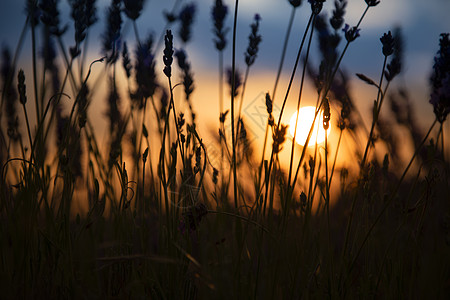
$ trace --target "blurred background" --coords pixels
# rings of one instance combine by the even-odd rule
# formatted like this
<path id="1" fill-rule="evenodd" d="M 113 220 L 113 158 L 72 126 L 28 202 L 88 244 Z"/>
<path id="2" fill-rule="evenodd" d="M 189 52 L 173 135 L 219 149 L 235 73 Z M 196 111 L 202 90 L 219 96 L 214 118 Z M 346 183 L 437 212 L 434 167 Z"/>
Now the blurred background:
<path id="1" fill-rule="evenodd" d="M 425 131 L 434 119 L 432 107 L 429 103 L 429 79 L 438 45 L 440 33 L 450 31 L 450 20 L 448 16 L 450 0 L 394 0 L 382 0 L 378 6 L 370 9 L 361 26 L 361 35 L 350 47 L 340 67 L 349 74 L 351 92 L 355 102 L 361 113 L 368 116 L 364 121 L 368 127 L 371 121 L 371 107 L 377 91 L 355 77 L 354 73 L 362 73 L 377 81 L 383 64 L 380 37 L 387 31 L 400 28 L 403 35 L 405 56 L 401 75 L 395 79 L 395 85 L 406 87 L 417 114 L 418 125 Z M 237 38 L 237 68 L 242 73 L 245 69 L 244 56 L 251 24 L 256 13 L 261 16 L 260 31 L 262 38 L 257 59 L 250 71 L 243 106 L 243 115 L 257 149 L 263 140 L 266 120 L 264 94 L 272 91 L 289 17 L 292 8 L 288 1 L 270 0 L 244 0 L 239 3 Z M 186 51 L 193 70 L 195 88 L 192 98 L 193 108 L 197 112 L 199 129 L 207 139 L 212 139 L 212 134 L 217 134 L 219 114 L 218 93 L 218 55 L 213 42 L 211 9 L 214 1 L 210 0 L 178 1 L 180 6 L 189 3 L 195 3 L 197 8 L 191 40 L 183 46 L 178 36 L 179 23 L 174 23 L 171 28 L 175 35 L 174 46 L 177 50 L 183 47 Z M 2 47 L 9 47 L 13 52 L 16 47 L 25 21 L 25 1 L 0 1 L 0 40 Z M 274 101 L 274 114 L 281 105 L 300 41 L 310 14 L 309 4 L 304 0 L 302 6 L 297 10 L 277 95 Z M 161 38 L 166 24 L 164 12 L 170 12 L 177 1 L 165 1 L 147 0 L 143 12 L 137 23 L 141 40 L 152 34 L 156 40 Z M 98 21 L 88 32 L 89 51 L 85 62 L 90 62 L 101 57 L 101 36 L 105 29 L 105 14 L 110 1 L 98 0 L 96 4 Z M 106 80 L 95 81 L 97 86 L 91 88 L 95 94 L 94 99 L 89 108 L 89 114 L 97 124 L 97 128 L 101 134 L 106 128 Z M 69 1 L 59 1 L 61 27 L 67 25 L 68 29 L 63 37 L 67 48 L 74 45 L 74 28 L 70 15 Z M 350 0 L 344 22 L 352 26 L 356 25 L 366 6 L 364 0 Z M 31 75 L 31 33 L 27 31 L 27 37 L 19 56 L 18 66 Z M 282 122 L 287 124 L 296 107 L 300 76 L 297 74 Z M 127 42 L 130 49 L 135 49 L 136 41 L 131 21 L 123 15 L 122 40 Z M 312 82 L 307 81 L 302 105 L 315 105 L 316 92 Z M 162 46 L 156 54 L 158 78 L 160 85 L 168 84 L 162 72 Z M 224 67 L 231 66 L 231 43 L 232 33 L 230 29 L 227 36 L 228 43 L 224 53 Z M 227 27 L 232 28 L 234 1 L 224 0 L 224 4 L 228 5 Z M 320 58 L 316 41 L 314 41 L 310 60 L 317 66 Z M 176 105 L 182 110 L 185 105 L 181 88 L 175 94 Z M 326 1 L 322 14 L 330 16 L 334 5 L 334 1 Z M 98 65 L 93 68 L 92 78 L 102 76 L 103 67 Z M 225 85 L 225 109 L 229 108 L 229 88 Z M 337 121 L 333 117 L 338 115 L 332 103 L 332 133 Z M 120 85 L 123 96 L 127 93 L 125 84 Z M 330 143 L 336 143 L 336 137 L 331 134 Z M 61 59 L 59 67 L 65 67 Z M 386 105 L 385 114 L 390 114 Z"/>

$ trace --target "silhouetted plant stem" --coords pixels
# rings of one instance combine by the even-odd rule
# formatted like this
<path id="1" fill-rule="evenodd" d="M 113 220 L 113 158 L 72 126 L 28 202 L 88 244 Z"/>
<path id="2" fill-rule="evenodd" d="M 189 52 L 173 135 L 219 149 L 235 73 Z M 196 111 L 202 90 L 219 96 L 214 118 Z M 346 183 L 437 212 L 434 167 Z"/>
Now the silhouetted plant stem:
<path id="1" fill-rule="evenodd" d="M 340 132 L 336 148 L 333 164 L 331 170 L 330 178 L 329 181 L 329 185 L 331 189 L 331 184 L 334 173 L 335 168 L 338 155 L 338 153 L 340 146 L 342 138 L 343 132 L 342 128 L 340 131 Z"/>
<path id="2" fill-rule="evenodd" d="M 340 65 L 347 50 L 351 42 L 352 41 L 347 41 L 347 42 L 340 56 L 332 73 L 330 78 L 327 80 L 327 84 L 323 94 L 322 99 L 326 98 L 330 89 L 331 89 L 332 83 L 336 74 L 339 69 Z M 299 170 L 303 161 L 305 154 L 304 156 L 305 151 L 303 151 L 297 167 L 296 173 L 293 180 L 292 186 L 295 186 L 296 181 L 298 177 Z M 358 22 L 356 27 L 354 28 L 358 29 L 364 18 L 367 12 L 370 7 L 368 4 L 364 12 Z M 316 109 L 315 118 L 314 116 L 313 126 L 319 112 L 323 103 L 323 99 L 319 105 Z M 307 138 L 306 145 L 309 141 L 312 130 L 312 128 L 311 128 Z"/>
<path id="3" fill-rule="evenodd" d="M 232 53 L 232 76 L 231 99 L 231 118 L 232 140 L 232 168 L 233 172 L 234 192 L 234 200 L 235 208 L 238 209 L 238 200 L 237 179 L 237 166 L 236 161 L 235 128 L 235 119 L 234 121 L 235 113 L 234 105 L 235 97 L 235 76 L 236 68 L 235 64 L 236 56 L 236 34 L 237 24 L 238 4 L 239 0 L 235 0 L 235 6 L 234 21 L 233 30 Z"/>
<path id="4" fill-rule="evenodd" d="M 223 51 L 219 51 L 219 59 L 218 57 L 219 63 L 219 103 L 220 115 L 222 114 L 224 110 L 223 103 Z"/>
<path id="5" fill-rule="evenodd" d="M 262 152 L 261 161 L 259 167 L 259 173 L 257 189 L 256 191 L 258 195 L 259 191 L 260 193 L 261 187 L 262 171 L 264 166 L 264 162 L 266 146 L 268 137 L 269 130 L 270 126 L 268 122 L 267 122 L 266 126 Z M 258 196 L 255 200 L 259 202 L 259 198 Z"/>
<path id="6" fill-rule="evenodd" d="M 32 45 L 32 59 L 33 79 L 33 84 L 35 101 L 36 109 L 36 122 L 39 123 L 40 121 L 40 113 L 38 91 L 37 75 L 37 71 L 36 46 L 35 26 L 31 25 Z"/>
<path id="7" fill-rule="evenodd" d="M 89 30 L 87 30 L 85 39 L 83 43 L 83 50 L 81 54 L 80 53 L 81 58 L 79 60 L 79 68 L 80 72 L 79 77 L 79 81 L 82 82 L 84 70 L 84 68 L 86 61 L 88 51 L 89 47 Z"/>
<path id="8" fill-rule="evenodd" d="M 11 64 L 12 68 L 10 74 L 8 74 L 7 83 L 8 87 L 11 83 L 14 77 L 15 69 L 19 55 L 25 40 L 25 35 L 27 31 L 29 21 L 29 17 L 27 17 L 26 21 L 22 29 L 17 46 L 16 46 L 13 58 Z M 3 107 L 5 100 L 4 101 L 7 91 L 7 89 L 2 89 L 1 99 L 0 104 L 0 121 L 1 123 L 3 112 Z"/>
<path id="9" fill-rule="evenodd" d="M 339 69 L 340 65 L 347 50 L 351 42 L 352 41 L 347 41 L 347 42 L 340 56 L 332 74 L 328 81 L 328 85 L 326 87 L 323 98 L 327 97 L 329 90 L 331 89 L 332 83 L 336 74 Z M 357 30 L 361 24 L 370 7 L 368 4 L 365 10 L 359 20 L 355 28 Z"/>
<path id="10" fill-rule="evenodd" d="M 60 50 L 63 55 L 64 61 L 66 65 L 67 71 L 71 80 L 72 86 L 72 90 L 75 95 L 77 91 L 77 85 L 75 77 L 72 70 L 73 61 L 73 57 L 71 57 L 70 61 L 65 51 L 65 47 L 62 39 L 59 35 L 57 38 L 57 39 Z"/>
<path id="11" fill-rule="evenodd" d="M 442 150 L 442 154 L 444 162 L 446 161 L 446 156 L 445 149 L 444 145 L 445 145 L 444 141 L 444 137 L 445 137 L 443 123 L 441 123 L 442 131 L 441 144 Z"/>
<path id="12" fill-rule="evenodd" d="M 175 105 L 173 97 L 173 92 L 171 79 L 170 77 L 168 78 L 169 82 L 169 86 L 171 91 L 171 95 L 170 104 L 168 104 L 173 106 L 172 108 L 175 126 L 177 139 L 178 148 L 179 148 L 183 166 L 184 168 L 185 164 L 184 153 L 180 139 L 179 124 L 178 126 L 177 115 Z"/>
<path id="13" fill-rule="evenodd" d="M 68 78 L 69 74 L 69 68 L 67 68 L 66 71 L 64 78 L 62 83 L 58 94 L 58 98 L 56 100 L 56 105 L 60 103 L 61 98 L 64 93 L 63 92 L 67 83 Z M 45 131 L 44 135 L 44 139 L 46 140 L 50 131 L 52 122 L 55 115 L 53 112 L 50 116 L 50 120 L 49 120 L 47 128 Z"/>
<path id="14" fill-rule="evenodd" d="M 370 132 L 368 142 L 367 142 L 364 155 L 360 165 L 360 170 L 363 171 L 367 157 L 368 149 L 370 145 L 374 129 L 378 119 L 379 111 L 379 107 L 380 108 L 387 90 L 389 86 L 390 81 L 389 80 L 383 93 L 381 89 L 381 84 L 383 79 L 385 67 L 387 62 L 386 57 L 384 61 L 383 68 L 380 80 L 380 84 L 378 87 L 378 95 L 377 100 L 374 105 L 374 109 L 375 113 L 374 113 Z M 355 207 L 359 192 L 359 189 L 353 197 L 349 220 L 348 221 L 343 250 L 342 254 L 342 258 L 344 258 L 347 251 L 348 244 L 349 240 L 349 236 L 353 220 L 354 212 Z M 378 98 L 381 94 L 381 99 Z"/>
<path id="15" fill-rule="evenodd" d="M 348 270 L 346 281 L 348 280 L 349 276 L 353 269 L 357 260 L 369 237 L 371 233 L 384 214 L 386 210 L 390 205 L 394 199 L 402 183 L 414 160 L 421 150 L 428 138 L 432 130 L 436 124 L 439 119 L 435 118 L 434 122 L 433 122 L 424 138 L 415 151 L 413 155 L 398 182 L 396 186 L 380 212 L 379 213 L 369 228 L 369 229 L 365 235 L 363 240 L 355 256 L 352 260 L 350 266 Z"/>
<path id="16" fill-rule="evenodd" d="M 219 51 L 219 59 L 218 57 L 219 63 L 219 113 L 220 119 L 222 116 L 224 107 L 223 106 L 223 51 Z M 222 144 L 222 140 L 223 136 L 219 134 L 219 142 L 221 150 L 221 157 L 220 164 L 222 188 L 223 188 L 225 184 L 224 163 L 224 150 Z M 224 129 L 223 127 L 222 130 L 223 134 L 225 134 Z M 222 122 L 219 123 L 223 124 Z"/>
<path id="17" fill-rule="evenodd" d="M 250 68 L 250 66 L 247 66 L 246 68 L 245 75 L 244 79 L 243 84 L 240 100 L 239 106 L 238 117 L 237 119 L 240 120 L 241 118 L 242 105 L 243 105 L 245 91 L 248 77 Z"/>
<path id="18" fill-rule="evenodd" d="M 22 103 L 22 105 L 24 112 L 26 123 L 27 128 L 27 132 L 29 140 L 30 145 L 30 149 L 32 149 L 34 148 L 31 133 L 29 122 L 29 120 L 25 103 Z M 32 151 L 31 153 L 30 162 L 32 162 L 34 156 Z"/>
<path id="19" fill-rule="evenodd" d="M 164 37 L 169 26 L 170 22 L 166 22 L 166 23 L 159 37 L 158 42 L 155 48 L 155 53 L 157 53 L 160 49 L 164 41 Z M 172 14 L 175 12 L 181 1 L 182 0 L 175 0 L 175 1 L 174 5 L 173 5 L 170 13 Z"/>
<path id="20" fill-rule="evenodd" d="M 296 7 L 292 7 L 287 29 L 286 34 L 283 45 L 281 57 L 278 69 L 272 94 L 272 99 L 275 100 L 276 92 L 279 81 L 281 75 L 284 62 L 287 49 L 287 47 L 290 35 L 293 23 L 295 17 Z"/>
<path id="21" fill-rule="evenodd" d="M 334 286 L 334 267 L 333 250 L 333 246 L 331 242 L 331 236 L 330 213 L 330 208 L 329 210 L 330 202 L 330 182 L 328 170 L 328 141 L 327 132 L 328 130 L 326 128 L 325 133 L 325 174 L 326 180 L 325 185 L 326 193 L 326 197 L 325 201 L 327 218 L 328 236 L 328 242 L 330 265 L 330 280 L 331 290 L 333 290 Z"/>
<path id="22" fill-rule="evenodd" d="M 312 12 L 304 33 L 298 52 L 297 56 L 291 75 L 287 90 L 282 105 L 279 118 L 277 124 L 278 129 L 281 124 L 281 120 L 284 110 L 287 99 L 289 95 L 298 65 L 305 40 L 313 19 L 314 15 Z M 269 181 L 272 166 L 274 157 L 273 146 L 272 149 L 268 166 L 268 170 L 265 179 L 265 184 L 262 186 L 266 186 L 264 201 L 264 214 L 267 201 L 268 191 L 268 179 Z M 258 193 L 257 198 L 258 198 L 260 193 Z"/>
<path id="23" fill-rule="evenodd" d="M 282 51 L 280 62 L 278 68 L 276 77 L 272 94 L 272 100 L 275 101 L 276 92 L 282 71 L 288 44 L 289 39 L 295 17 L 296 7 L 293 6 L 292 8 L 284 41 Z M 261 177 L 261 175 L 262 165 L 264 160 L 266 148 L 267 139 L 268 133 L 268 129 L 269 125 L 267 124 L 264 141 L 262 155 L 262 159 L 260 167 L 260 173 L 259 177 Z M 260 183 L 260 179 L 259 182 L 258 189 L 260 184 Z"/>
<path id="24" fill-rule="evenodd" d="M 291 148 L 291 153 L 290 158 L 288 178 L 287 187 L 286 202 L 290 194 L 290 184 L 292 176 L 292 172 L 295 148 L 295 138 L 297 133 L 297 129 L 299 116 L 299 109 L 300 109 L 303 92 L 304 82 L 305 79 L 307 62 L 309 58 L 310 51 L 314 29 L 315 25 L 316 15 L 314 15 L 311 28 L 310 37 L 308 42 L 306 54 L 305 61 L 302 72 L 300 87 L 298 98 L 296 111 L 297 115 L 294 130 L 294 136 Z M 307 148 L 308 144 L 304 144 L 304 148 Z M 291 189 L 294 190 L 294 184 Z M 314 128 L 314 123 L 312 127 Z"/>
<path id="25" fill-rule="evenodd" d="M 371 127 L 364 153 L 361 163 L 361 170 L 364 168 L 368 153 L 369 148 L 372 143 L 372 138 L 374 129 L 378 121 L 378 117 L 380 112 L 382 103 L 388 87 L 390 82 L 389 80 L 388 83 L 381 99 L 380 98 L 381 94 L 381 89 L 383 81 L 385 70 L 387 63 L 387 56 L 385 56 L 384 62 L 378 87 L 377 100 L 376 99 L 374 110 L 376 110 L 377 111 L 373 114 L 373 118 Z"/>

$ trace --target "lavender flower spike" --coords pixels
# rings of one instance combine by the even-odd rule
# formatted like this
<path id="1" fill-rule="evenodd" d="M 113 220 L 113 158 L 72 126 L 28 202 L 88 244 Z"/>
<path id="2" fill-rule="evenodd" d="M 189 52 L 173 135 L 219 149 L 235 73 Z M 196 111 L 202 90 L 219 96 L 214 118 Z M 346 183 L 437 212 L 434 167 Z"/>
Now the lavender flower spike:
<path id="1" fill-rule="evenodd" d="M 433 105 L 435 115 L 440 123 L 443 123 L 450 112 L 450 44 L 449 33 L 442 33 L 440 40 L 440 48 L 434 59 L 433 72 L 430 79 L 432 87 L 432 91 L 429 102 Z"/>
<path id="2" fill-rule="evenodd" d="M 173 47 L 173 36 L 171 30 L 167 30 L 164 38 L 165 44 L 165 48 L 163 51 L 163 61 L 165 66 L 163 72 L 164 70 L 164 74 L 168 77 L 171 77 L 171 67 L 173 60 L 173 56 L 174 52 Z"/>
<path id="3" fill-rule="evenodd" d="M 254 18 L 255 22 L 251 24 L 251 33 L 249 36 L 249 44 L 247 50 L 245 54 L 245 61 L 248 67 L 249 66 L 250 66 L 255 62 L 257 55 L 259 43 L 261 42 L 261 35 L 258 34 L 259 26 L 259 22 L 261 18 L 259 14 L 256 14 Z"/>
<path id="4" fill-rule="evenodd" d="M 359 33 L 360 31 L 360 29 L 356 27 L 355 26 L 350 28 L 351 27 L 347 24 L 346 23 L 344 29 L 342 29 L 345 34 L 345 37 L 348 43 L 352 42 L 361 35 Z"/>
<path id="5" fill-rule="evenodd" d="M 216 2 L 212 9 L 212 16 L 214 23 L 214 29 L 213 31 L 216 37 L 214 41 L 217 50 L 222 51 L 226 46 L 227 41 L 226 40 L 225 36 L 229 29 L 228 28 L 224 28 L 224 21 L 228 13 L 228 9 L 227 6 L 223 5 L 222 0 L 216 0 Z"/>
<path id="6" fill-rule="evenodd" d="M 194 21 L 194 19 L 196 11 L 196 6 L 194 3 L 190 3 L 185 5 L 180 12 L 179 16 L 180 24 L 180 28 L 179 33 L 180 37 L 184 43 L 188 42 L 190 40 L 191 34 L 191 28 Z"/>

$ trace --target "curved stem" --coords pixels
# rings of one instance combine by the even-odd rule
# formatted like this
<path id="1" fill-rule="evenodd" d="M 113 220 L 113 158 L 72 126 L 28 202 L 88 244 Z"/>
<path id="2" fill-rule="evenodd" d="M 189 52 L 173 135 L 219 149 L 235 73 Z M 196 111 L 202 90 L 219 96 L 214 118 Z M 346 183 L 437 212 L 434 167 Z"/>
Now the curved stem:
<path id="1" fill-rule="evenodd" d="M 291 192 L 290 191 L 290 181 L 291 183 L 293 165 L 295 145 L 295 138 L 297 133 L 297 129 L 299 116 L 299 111 L 302 98 L 304 83 L 306 71 L 307 62 L 309 58 L 309 56 L 312 40 L 316 18 L 314 15 L 310 36 L 308 43 L 305 61 L 303 68 L 300 87 L 297 105 L 297 110 L 296 108 L 297 115 L 294 130 L 294 136 L 291 149 L 291 153 L 289 167 L 288 184 L 287 193 Z M 305 144 L 306 148 L 308 144 Z M 314 127 L 314 124 L 311 126 Z"/>
<path id="2" fill-rule="evenodd" d="M 238 205 L 238 201 L 237 178 L 236 152 L 235 137 L 235 123 L 234 119 L 235 113 L 234 109 L 235 87 L 235 75 L 236 67 L 235 63 L 236 57 L 236 34 L 237 24 L 238 4 L 239 0 L 236 0 L 235 3 L 234 24 L 233 29 L 232 55 L 232 81 L 231 104 L 231 118 L 232 140 L 232 156 L 233 154 L 232 163 L 234 187 L 234 198 L 235 208 L 237 209 Z"/>
<path id="3" fill-rule="evenodd" d="M 287 47 L 290 35 L 293 23 L 295 17 L 296 7 L 292 7 L 291 13 L 285 38 L 281 57 L 277 73 L 273 90 L 272 94 L 272 98 L 274 101 L 276 94 L 276 92 L 279 81 L 281 74 L 284 62 L 287 49 Z"/>
<path id="4" fill-rule="evenodd" d="M 350 265 L 348 272 L 349 275 L 352 270 L 368 239 L 371 233 L 385 212 L 392 202 L 400 187 L 415 158 L 419 153 L 429 136 L 432 130 L 436 124 L 438 120 L 435 119 L 421 143 L 416 150 L 409 162 L 403 173 L 390 197 L 386 202 L 382 209 L 375 219 L 375 220 L 370 227 L 363 240 L 357 252 Z"/>
<path id="5" fill-rule="evenodd" d="M 238 115 L 238 121 L 241 117 L 242 106 L 243 104 L 245 91 L 248 78 L 250 68 L 251 67 L 247 66 L 243 83 L 243 86 L 241 94 L 241 99 L 240 99 Z"/>
<path id="6" fill-rule="evenodd" d="M 311 14 L 300 45 L 295 63 L 292 71 L 291 76 L 285 96 L 282 105 L 279 117 L 277 124 L 277 128 L 279 128 L 287 99 L 291 89 L 293 81 L 300 58 L 301 54 L 307 34 L 311 25 L 314 15 L 312 12 Z M 264 207 L 266 207 L 268 192 L 268 182 L 273 164 L 274 154 L 273 147 L 272 149 L 269 162 L 268 171 L 265 180 L 264 184 L 266 188 L 264 200 Z M 259 192 L 256 198 L 259 198 Z"/>
<path id="7" fill-rule="evenodd" d="M 336 163 L 338 155 L 338 152 L 340 147 L 341 139 L 342 141 L 343 130 L 340 130 L 340 132 L 336 149 L 333 163 L 330 176 L 329 183 L 330 188 L 331 186 L 331 184 L 334 173 Z"/>
<path id="8" fill-rule="evenodd" d="M 373 108 L 377 112 L 373 114 L 373 118 L 368 140 L 361 163 L 361 169 L 363 169 L 367 158 L 368 152 L 371 142 L 375 126 L 378 121 L 378 117 L 380 112 L 382 103 L 387 89 L 387 87 L 380 101 L 381 92 L 381 88 L 384 76 L 384 74 L 387 62 L 387 56 L 385 56 L 379 84 L 378 86 L 378 90 L 377 99 L 375 103 L 376 107 Z M 389 81 L 388 84 L 389 86 Z"/>

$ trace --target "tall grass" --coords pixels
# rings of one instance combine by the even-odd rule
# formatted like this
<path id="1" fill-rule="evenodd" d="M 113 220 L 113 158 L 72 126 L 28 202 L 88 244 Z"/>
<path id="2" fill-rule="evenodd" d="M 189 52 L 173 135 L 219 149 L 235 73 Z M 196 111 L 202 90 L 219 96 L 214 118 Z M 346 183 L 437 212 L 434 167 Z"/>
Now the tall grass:
<path id="1" fill-rule="evenodd" d="M 261 156 L 256 157 L 250 129 L 251 123 L 242 112 L 242 104 L 250 98 L 245 92 L 260 46 L 266 42 L 259 26 L 265 19 L 255 14 L 244 58 L 237 55 L 239 2 L 211 1 L 212 39 L 218 54 L 218 79 L 216 100 L 219 111 L 218 136 L 209 138 L 196 117 L 196 79 L 186 46 L 190 43 L 197 10 L 196 4 L 175 1 L 172 11 L 164 12 L 167 23 L 156 41 L 153 35 L 144 38 L 139 27 L 143 10 L 152 8 L 146 1 L 112 0 L 105 14 L 105 23 L 99 26 L 95 0 L 70 1 L 75 36 L 69 48 L 66 28 L 60 24 L 57 0 L 27 1 L 25 26 L 13 53 L 6 47 L 2 50 L 0 123 L 0 222 L 0 290 L 2 298 L 51 298 L 252 299 L 347 298 L 446 298 L 450 293 L 450 216 L 449 212 L 450 170 L 445 124 L 449 109 L 450 47 L 449 34 L 441 34 L 432 70 L 422 75 L 430 78 L 430 103 L 436 117 L 422 133 L 406 86 L 395 83 L 404 63 L 403 37 L 400 28 L 380 35 L 380 48 L 369 54 L 383 62 L 378 83 L 364 74 L 349 75 L 342 69 L 349 47 L 356 47 L 365 16 L 384 4 L 369 0 L 356 26 L 345 24 L 346 0 L 336 0 L 329 20 L 323 10 L 324 0 L 286 1 L 292 10 L 281 47 L 279 67 L 273 72 L 274 88 L 265 95 L 267 118 Z M 315 86 L 317 92 L 314 122 L 327 130 L 340 129 L 337 144 L 325 136 L 325 143 L 302 148 L 288 142 L 287 125 L 283 123 L 291 93 L 298 85 L 297 110 L 301 105 L 307 80 Z M 357 111 L 365 96 L 351 94 L 350 78 L 373 88 L 373 111 L 371 115 Z M 105 84 L 107 135 L 102 139 L 96 125 L 100 114 L 89 108 L 98 99 L 97 88 Z M 104 27 L 100 45 L 93 46 L 103 54 L 91 62 L 86 61 L 93 45 L 88 40 L 94 26 Z M 300 8 L 309 14 L 302 36 L 290 36 L 295 15 Z M 32 67 L 24 65 L 19 53 L 30 31 Z M 228 44 L 232 55 L 228 77 L 231 93 L 224 92 L 224 59 Z M 294 65 L 286 66 L 287 44 L 298 43 Z M 280 78 L 286 67 L 291 78 L 283 92 Z M 345 161 L 343 143 L 351 145 L 353 161 Z M 314 138 L 314 123 L 309 129 L 306 144 Z M 246 67 L 242 89 L 238 68 Z M 218 159 L 212 159 L 210 141 L 218 151 Z M 227 19 L 228 5 L 233 4 L 234 17 Z M 126 36 L 127 23 L 133 28 L 133 38 Z M 321 65 L 315 66 L 312 58 L 316 53 Z M 320 49 L 313 52 L 315 38 Z M 232 111 L 224 110 L 228 100 Z M 273 111 L 281 103 L 280 114 Z M 400 143 L 414 145 L 409 150 Z"/>

